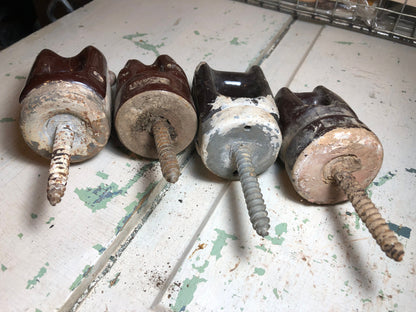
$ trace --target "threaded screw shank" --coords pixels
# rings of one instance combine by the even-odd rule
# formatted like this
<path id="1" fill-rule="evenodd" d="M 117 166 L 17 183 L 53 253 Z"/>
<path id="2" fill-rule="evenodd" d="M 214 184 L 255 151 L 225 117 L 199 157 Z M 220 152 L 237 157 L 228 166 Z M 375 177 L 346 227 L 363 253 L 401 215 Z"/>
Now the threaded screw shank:
<path id="1" fill-rule="evenodd" d="M 387 256 L 397 261 L 402 261 L 404 254 L 404 249 L 402 244 L 398 240 L 395 234 L 389 227 L 373 203 L 367 195 L 364 189 L 358 183 L 353 175 L 347 171 L 343 170 L 334 170 L 332 174 L 334 179 L 345 193 L 355 209 L 357 213 L 381 248 Z"/>
<path id="2" fill-rule="evenodd" d="M 47 191 L 47 197 L 51 205 L 54 206 L 60 202 L 65 192 L 68 178 L 72 146 L 74 139 L 74 133 L 68 124 L 59 124 L 56 129 L 50 166 L 49 173 Z"/>
<path id="3" fill-rule="evenodd" d="M 180 174 L 180 168 L 177 159 L 172 143 L 171 137 L 169 131 L 169 125 L 165 119 L 159 119 L 153 123 L 152 130 L 158 155 L 163 176 L 168 182 L 173 183 L 177 182 Z"/>
<path id="4" fill-rule="evenodd" d="M 268 230 L 270 227 L 270 219 L 266 216 L 268 215 L 261 191 L 251 159 L 251 155 L 249 149 L 243 145 L 234 147 L 233 154 L 236 163 L 239 176 L 251 222 L 254 228 L 259 235 L 263 237 L 268 235 Z"/>

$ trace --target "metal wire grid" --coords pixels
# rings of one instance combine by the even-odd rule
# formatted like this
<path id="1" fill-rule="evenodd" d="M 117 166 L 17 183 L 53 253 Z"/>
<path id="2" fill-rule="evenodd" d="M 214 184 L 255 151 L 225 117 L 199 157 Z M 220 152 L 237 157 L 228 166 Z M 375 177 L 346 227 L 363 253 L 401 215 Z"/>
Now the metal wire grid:
<path id="1" fill-rule="evenodd" d="M 370 6 L 371 0 L 339 0 L 239 0 L 246 3 L 251 4 L 292 14 L 296 18 L 316 21 L 373 35 L 406 44 L 416 47 L 416 8 L 412 6 L 408 5 L 408 0 L 401 3 L 388 0 L 376 0 Z"/>

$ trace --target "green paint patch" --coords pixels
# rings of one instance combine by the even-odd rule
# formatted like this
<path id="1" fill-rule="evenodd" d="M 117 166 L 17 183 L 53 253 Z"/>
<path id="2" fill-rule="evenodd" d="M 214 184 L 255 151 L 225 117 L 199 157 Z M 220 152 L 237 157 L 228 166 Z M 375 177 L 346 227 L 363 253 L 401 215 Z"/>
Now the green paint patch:
<path id="1" fill-rule="evenodd" d="M 41 310 L 36 308 L 35 312 L 43 312 Z"/>
<path id="2" fill-rule="evenodd" d="M 97 176 L 105 180 L 108 179 L 109 175 L 101 171 L 98 171 L 96 174 Z"/>
<path id="3" fill-rule="evenodd" d="M 247 44 L 247 42 L 243 41 L 239 41 L 238 37 L 234 37 L 230 42 L 231 45 L 236 45 L 238 46 L 243 44 Z"/>
<path id="4" fill-rule="evenodd" d="M 334 237 L 334 235 L 330 234 L 328 234 L 328 240 L 332 241 Z"/>
<path id="5" fill-rule="evenodd" d="M 281 189 L 281 187 L 277 185 L 274 187 L 279 190 Z"/>
<path id="6" fill-rule="evenodd" d="M 400 236 L 402 236 L 409 239 L 410 238 L 411 228 L 404 226 L 400 226 L 390 222 L 386 223 L 388 224 L 389 228 Z"/>
<path id="7" fill-rule="evenodd" d="M 100 244 L 97 244 L 92 247 L 98 251 L 100 255 L 106 250 L 106 248 Z"/>
<path id="8" fill-rule="evenodd" d="M 17 235 L 21 240 L 24 235 L 23 234 L 23 233 L 20 233 Z"/>
<path id="9" fill-rule="evenodd" d="M 385 297 L 384 295 L 384 292 L 381 290 L 379 290 L 379 292 L 378 297 L 382 299 L 383 301 Z"/>
<path id="10" fill-rule="evenodd" d="M 136 210 L 144 204 L 143 198 L 150 193 L 157 184 L 156 180 L 155 182 L 150 183 L 147 187 L 144 192 L 140 192 L 136 195 L 137 201 L 134 201 L 124 208 L 126 212 L 126 214 L 118 223 L 115 229 L 115 234 L 117 235 L 121 230 Z"/>
<path id="11" fill-rule="evenodd" d="M 6 73 L 5 76 L 8 77 L 10 76 L 10 73 Z"/>
<path id="12" fill-rule="evenodd" d="M 305 219 L 301 221 L 305 224 L 310 221 L 309 220 L 309 219 Z"/>
<path id="13" fill-rule="evenodd" d="M 393 173 L 389 171 L 387 174 L 379 178 L 378 181 L 372 183 L 376 186 L 380 186 L 384 184 L 388 181 L 392 179 L 395 175 L 394 173 L 393 175 Z"/>
<path id="14" fill-rule="evenodd" d="M 335 262 L 337 258 L 337 257 L 334 253 L 332 256 L 332 257 Z"/>
<path id="15" fill-rule="evenodd" d="M 35 219 L 39 216 L 37 214 L 33 213 L 31 213 L 31 218 L 33 219 Z"/>
<path id="16" fill-rule="evenodd" d="M 345 45 L 352 45 L 353 43 L 354 42 L 344 41 L 335 41 L 335 43 Z"/>
<path id="17" fill-rule="evenodd" d="M 135 34 L 127 35 L 126 35 L 121 38 L 126 39 L 132 41 L 136 46 L 142 49 L 153 52 L 156 56 L 159 56 L 160 54 L 158 50 L 160 48 L 165 45 L 163 44 L 165 43 L 157 44 L 150 44 L 148 40 L 138 39 L 147 36 L 147 33 L 140 33 L 136 32 Z"/>
<path id="18" fill-rule="evenodd" d="M 355 216 L 355 228 L 358 229 L 360 228 L 360 219 L 359 215 L 355 212 L 354 212 L 351 214 Z"/>
<path id="19" fill-rule="evenodd" d="M 255 268 L 254 271 L 254 273 L 260 276 L 263 276 L 265 273 L 265 269 L 261 268 Z"/>
<path id="20" fill-rule="evenodd" d="M 5 117 L 1 119 L 0 118 L 0 123 L 13 122 L 17 121 L 16 120 L 16 119 L 9 117 Z"/>
<path id="21" fill-rule="evenodd" d="M 261 250 L 265 252 L 267 252 L 271 254 L 272 254 L 271 250 L 266 248 L 263 244 L 261 245 L 256 245 L 255 248 Z"/>
<path id="22" fill-rule="evenodd" d="M 287 223 L 282 223 L 277 225 L 276 225 L 275 229 L 276 237 L 272 237 L 269 235 L 264 238 L 268 240 L 274 245 L 282 245 L 282 244 L 284 241 L 286 239 L 280 236 L 284 233 L 287 233 Z"/>
<path id="23" fill-rule="evenodd" d="M 15 79 L 22 80 L 27 78 L 25 76 L 21 76 L 17 75 L 16 77 L 15 75 Z"/>
<path id="24" fill-rule="evenodd" d="M 416 175 L 416 169 L 412 168 L 405 168 L 406 171 L 410 173 L 415 173 Z"/>
<path id="25" fill-rule="evenodd" d="M 44 223 L 48 224 L 52 223 L 51 222 L 55 220 L 55 218 L 54 217 L 50 217 L 48 221 Z"/>
<path id="26" fill-rule="evenodd" d="M 82 279 L 86 277 L 89 273 L 93 267 L 94 266 L 86 265 L 82 271 L 82 273 L 78 275 L 78 276 L 75 280 L 71 285 L 69 288 L 69 290 L 73 291 L 74 290 L 81 284 Z"/>
<path id="27" fill-rule="evenodd" d="M 116 285 L 119 281 L 119 277 L 121 273 L 122 272 L 118 272 L 113 279 L 109 281 L 109 285 L 108 287 L 110 288 Z"/>
<path id="28" fill-rule="evenodd" d="M 349 224 L 345 223 L 342 228 L 347 230 L 347 232 L 348 236 L 352 236 L 351 231 L 350 233 L 350 228 Z"/>
<path id="29" fill-rule="evenodd" d="M 4 272 L 8 269 L 7 268 L 4 264 L 1 264 L 1 271 Z"/>
<path id="30" fill-rule="evenodd" d="M 177 296 L 175 304 L 172 308 L 173 312 L 185 311 L 187 305 L 189 305 L 192 301 L 194 297 L 194 294 L 197 289 L 198 284 L 202 282 L 206 282 L 207 280 L 206 279 L 197 277 L 198 276 L 193 276 L 191 279 L 187 278 L 188 279 L 184 280 Z"/>
<path id="31" fill-rule="evenodd" d="M 115 229 L 115 234 L 117 235 L 121 230 L 132 215 L 135 210 L 136 207 L 138 207 L 139 203 L 138 201 L 134 201 L 126 207 L 124 208 L 126 212 L 126 214 L 118 223 Z"/>
<path id="32" fill-rule="evenodd" d="M 226 241 L 228 239 L 237 240 L 238 238 L 234 235 L 228 234 L 224 231 L 219 229 L 215 229 L 218 235 L 215 241 L 211 241 L 213 242 L 213 246 L 210 255 L 215 256 L 217 261 L 221 256 L 222 258 L 221 252 L 222 248 L 227 245 L 228 245 Z"/>
<path id="33" fill-rule="evenodd" d="M 34 276 L 32 280 L 28 280 L 27 283 L 26 289 L 32 289 L 34 288 L 36 284 L 40 282 L 40 278 L 44 276 L 47 271 L 47 268 L 45 267 L 49 266 L 49 263 L 47 261 L 44 266 L 40 268 L 38 274 Z"/>
<path id="34" fill-rule="evenodd" d="M 365 303 L 368 302 L 372 302 L 371 299 L 365 298 L 367 299 L 361 299 L 361 302 Z"/>
<path id="35" fill-rule="evenodd" d="M 125 186 L 120 188 L 116 183 L 106 184 L 102 183 L 98 186 L 94 188 L 88 187 L 84 189 L 79 189 L 77 188 L 73 191 L 78 195 L 79 199 L 83 201 L 85 206 L 92 210 L 93 213 L 98 210 L 107 208 L 107 203 L 111 201 L 115 197 L 122 195 L 124 196 L 131 187 L 149 170 L 154 166 L 155 162 L 153 162 L 143 166 L 130 180 L 129 180 Z"/>
<path id="36" fill-rule="evenodd" d="M 365 192 L 366 190 L 367 195 L 371 200 L 373 193 L 371 189 L 374 185 L 373 181 L 366 189 Z"/>
<path id="37" fill-rule="evenodd" d="M 210 52 L 203 55 L 205 56 L 202 58 L 206 59 L 209 55 L 210 56 L 214 54 Z"/>
<path id="38" fill-rule="evenodd" d="M 280 299 L 280 297 L 278 293 L 277 288 L 274 288 L 273 291 L 274 296 L 275 294 L 276 299 Z"/>
<path id="39" fill-rule="evenodd" d="M 203 265 L 198 267 L 193 264 L 192 263 L 192 268 L 196 270 L 200 273 L 203 273 L 208 266 L 209 265 L 209 261 L 207 260 L 206 259 Z"/>
<path id="40" fill-rule="evenodd" d="M 195 35 L 200 35 L 200 32 L 196 30 L 194 32 Z"/>

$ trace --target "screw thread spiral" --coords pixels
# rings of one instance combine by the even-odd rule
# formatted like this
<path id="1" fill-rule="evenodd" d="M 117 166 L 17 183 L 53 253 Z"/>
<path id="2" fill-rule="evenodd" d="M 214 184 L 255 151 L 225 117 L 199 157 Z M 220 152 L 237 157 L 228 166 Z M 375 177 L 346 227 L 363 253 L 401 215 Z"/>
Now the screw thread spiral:
<path id="1" fill-rule="evenodd" d="M 168 182 L 173 183 L 177 182 L 180 174 L 180 168 L 173 147 L 171 137 L 169 131 L 169 125 L 165 119 L 160 119 L 155 121 L 152 127 L 152 131 L 155 141 L 157 151 L 163 176 Z"/>
<path id="2" fill-rule="evenodd" d="M 258 234 L 263 237 L 268 235 L 268 230 L 270 227 L 270 219 L 266 216 L 268 215 L 255 171 L 252 164 L 250 150 L 244 145 L 236 147 L 233 151 L 241 184 L 243 191 L 251 223 Z"/>
<path id="3" fill-rule="evenodd" d="M 59 124 L 56 128 L 52 154 L 51 155 L 51 160 L 48 179 L 47 193 L 47 197 L 51 205 L 54 206 L 60 202 L 65 192 L 68 178 L 72 146 L 74 139 L 74 133 L 68 124 Z"/>
<path id="4" fill-rule="evenodd" d="M 355 209 L 357 213 L 381 248 L 387 256 L 397 261 L 401 261 L 403 259 L 404 253 L 403 245 L 399 242 L 395 234 L 390 228 L 364 190 L 359 184 L 353 175 L 344 170 L 333 172 L 333 177 L 338 184 L 345 193 Z"/>

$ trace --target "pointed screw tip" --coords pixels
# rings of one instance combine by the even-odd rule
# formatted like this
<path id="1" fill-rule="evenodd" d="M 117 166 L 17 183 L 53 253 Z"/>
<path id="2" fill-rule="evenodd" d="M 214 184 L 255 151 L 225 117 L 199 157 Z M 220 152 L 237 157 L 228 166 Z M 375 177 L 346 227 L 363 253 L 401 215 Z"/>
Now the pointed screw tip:
<path id="1" fill-rule="evenodd" d="M 179 177 L 179 176 L 175 174 L 170 174 L 172 175 L 168 175 L 164 178 L 170 183 L 176 183 L 178 181 Z"/>
<path id="2" fill-rule="evenodd" d="M 51 193 L 53 194 L 48 194 L 47 197 L 48 200 L 51 205 L 54 206 L 60 202 L 61 202 L 61 198 L 62 199 L 60 195 L 56 193 Z"/>

